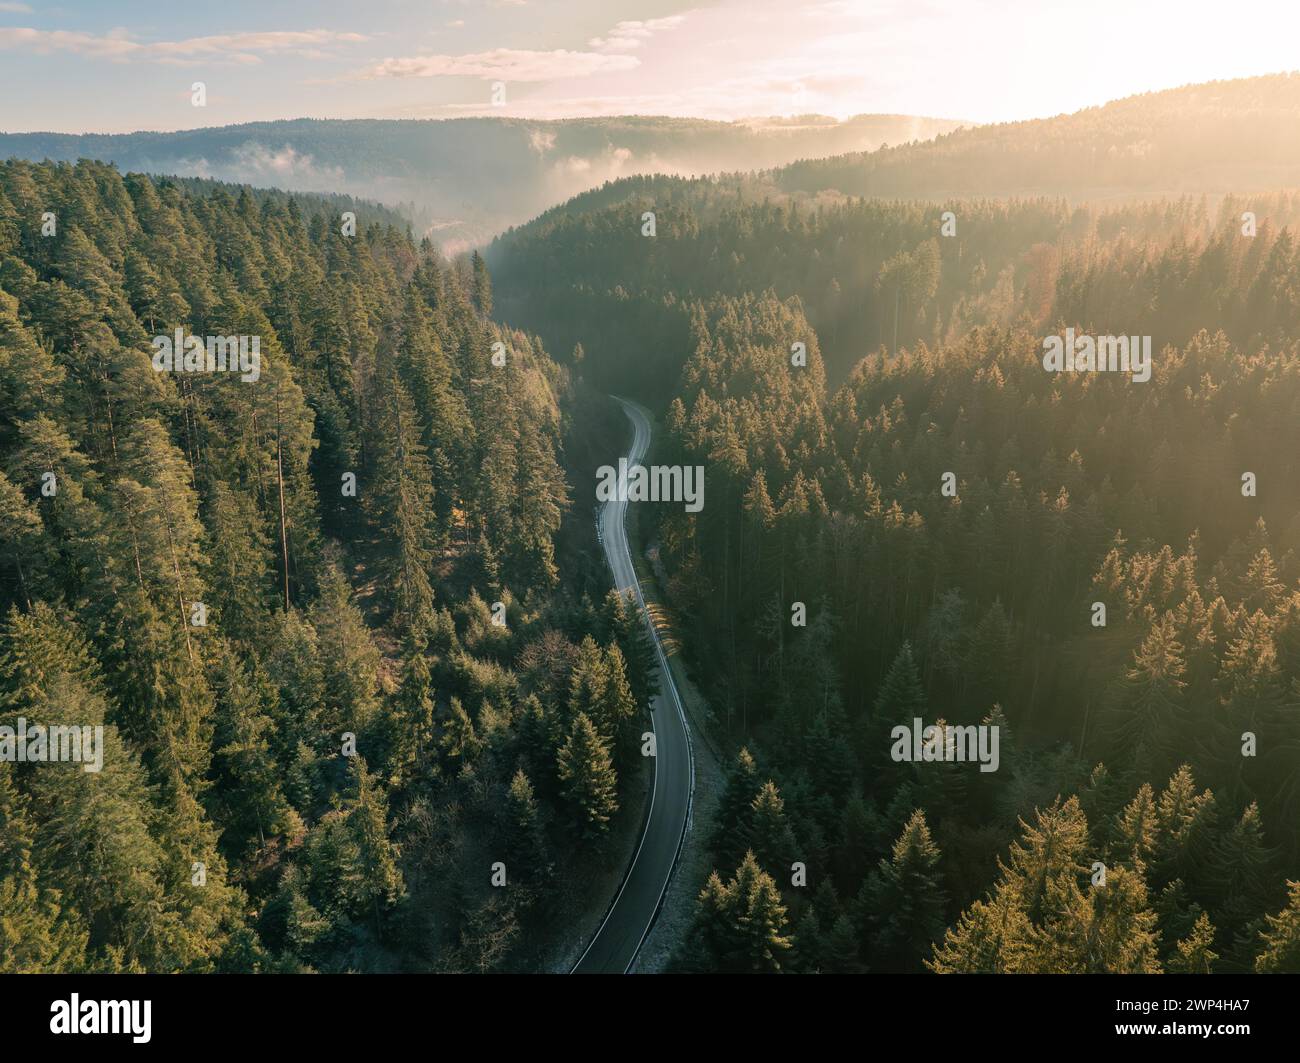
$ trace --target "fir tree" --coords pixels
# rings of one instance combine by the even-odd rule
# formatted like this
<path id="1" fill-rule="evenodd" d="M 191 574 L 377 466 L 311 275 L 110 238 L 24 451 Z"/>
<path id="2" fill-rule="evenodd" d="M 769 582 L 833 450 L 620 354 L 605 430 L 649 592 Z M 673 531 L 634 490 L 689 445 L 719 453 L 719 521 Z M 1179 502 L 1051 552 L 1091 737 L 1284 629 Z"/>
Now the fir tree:
<path id="1" fill-rule="evenodd" d="M 606 833 L 611 818 L 618 808 L 617 791 L 617 778 L 606 741 L 599 733 L 586 713 L 578 712 L 569 734 L 558 754 L 557 771 L 562 790 L 571 807 L 580 832 L 585 837 L 599 837 Z"/>
<path id="2" fill-rule="evenodd" d="M 871 935 L 871 953 L 879 957 L 878 969 L 894 971 L 918 971 L 944 930 L 945 894 L 939 869 L 940 854 L 931 837 L 924 813 L 917 809 L 894 846 L 890 860 L 882 860 L 863 888 L 861 903 Z"/>

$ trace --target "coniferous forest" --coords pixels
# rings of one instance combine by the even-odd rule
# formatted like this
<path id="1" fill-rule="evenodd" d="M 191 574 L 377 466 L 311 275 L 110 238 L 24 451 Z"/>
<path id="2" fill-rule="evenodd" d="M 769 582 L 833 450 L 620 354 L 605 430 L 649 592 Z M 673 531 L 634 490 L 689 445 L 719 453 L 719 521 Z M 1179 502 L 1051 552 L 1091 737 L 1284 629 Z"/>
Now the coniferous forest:
<path id="1" fill-rule="evenodd" d="M 677 970 L 1129 972 L 1297 970 L 1300 923 L 1300 658 L 1294 651 L 1300 613 L 1300 363 L 1294 194 L 1087 206 L 1046 199 L 920 203 L 781 195 L 769 181 L 636 179 L 594 192 L 578 211 L 557 210 L 494 244 L 500 304 L 561 346 L 583 338 L 583 370 L 605 390 L 651 395 L 663 412 L 664 460 L 707 468 L 711 502 L 699 513 L 655 510 L 667 592 L 729 762 L 694 931 L 676 958 Z M 1042 338 L 1067 328 L 1154 336 L 1152 378 L 1044 372 Z M 890 733 L 916 718 L 961 726 L 997 723 L 1003 741 L 998 771 L 894 762 Z M 818 886 L 783 888 L 801 858 Z M 657 238 L 641 239 L 637 219 L 654 209 Z M 794 343 L 807 346 L 807 366 L 791 367 Z M 1088 888 L 1104 863 L 1109 889 Z"/>
<path id="2" fill-rule="evenodd" d="M 322 28 L 149 39 L 144 29 L 83 33 L 9 25 L 40 14 L 0 3 L 0 52 L 18 64 L 116 63 L 126 88 L 141 64 L 217 55 L 258 83 L 264 57 L 303 76 L 261 86 L 257 102 L 216 87 L 211 126 L 159 103 L 112 122 L 92 99 L 0 126 L 0 975 L 913 974 L 938 1005 L 958 998 L 945 974 L 1217 975 L 1221 991 L 1182 979 L 1041 981 L 1104 984 L 1108 1021 L 1131 998 L 1245 997 L 1240 976 L 1300 972 L 1300 154 L 1279 131 L 1300 122 L 1300 75 L 1267 73 L 1197 84 L 1151 76 L 1161 92 L 1091 92 L 1060 115 L 963 80 L 947 88 L 993 117 L 845 110 L 884 91 L 874 82 L 839 99 L 806 71 L 797 86 L 747 69 L 696 91 L 683 27 L 748 40 L 874 26 L 864 4 L 796 4 L 798 20 L 758 0 L 753 31 L 731 3 L 627 13 L 596 38 L 566 0 L 543 28 L 529 4 L 443 21 L 433 36 L 489 24 L 504 43 L 392 57 L 403 30 L 380 3 L 374 35 Z M 87 982 L 298 985 L 368 979 L 137 979 Z M 454 1002 L 432 991 L 411 1013 L 451 1023 Z M 582 77 L 608 88 L 609 100 L 549 91 Z M 672 38 L 676 65 L 656 75 L 656 47 Z M 91 1033 L 71 1002 L 63 1033 Z"/>
<path id="3" fill-rule="evenodd" d="M 3 591 L 0 679 L 3 718 L 105 727 L 101 773 L 0 762 L 2 969 L 131 971 L 484 970 L 527 962 L 527 932 L 566 908 L 566 885 L 582 867 L 573 840 L 603 835 L 619 806 L 629 738 L 649 689 L 647 637 L 616 592 L 594 598 L 560 581 L 554 546 L 571 498 L 561 460 L 569 376 L 532 337 L 491 322 L 491 283 L 479 258 L 454 268 L 380 212 L 360 208 L 355 237 L 339 235 L 337 204 L 215 185 L 180 185 L 91 163 L 34 165 L 11 161 L 0 167 Z M 193 333 L 260 336 L 260 377 L 155 373 L 147 338 L 183 325 Z M 503 893 L 471 869 L 494 850 L 516 853 L 523 871 Z M 58 218 L 59 237 L 39 235 L 44 212 Z M 494 342 L 507 352 L 500 373 L 492 364 Z"/>

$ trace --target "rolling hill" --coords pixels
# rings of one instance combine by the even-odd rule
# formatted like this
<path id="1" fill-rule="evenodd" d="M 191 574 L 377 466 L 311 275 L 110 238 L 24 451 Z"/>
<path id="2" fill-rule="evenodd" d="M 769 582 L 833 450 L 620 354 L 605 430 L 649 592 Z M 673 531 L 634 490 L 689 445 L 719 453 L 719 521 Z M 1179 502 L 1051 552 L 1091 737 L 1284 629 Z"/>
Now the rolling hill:
<path id="1" fill-rule="evenodd" d="M 403 208 L 418 229 L 452 251 L 481 241 L 574 195 L 609 180 L 637 173 L 692 174 L 777 167 L 798 159 L 864 150 L 950 132 L 960 122 L 898 115 L 863 115 L 842 122 L 821 116 L 727 122 L 655 117 L 629 117 L 546 121 L 487 118 L 440 120 L 289 120 L 169 132 L 140 132 L 112 135 L 33 133 L 0 134 L 0 157 L 73 162 L 82 157 L 114 163 L 122 170 L 207 178 L 302 191 L 349 193 Z"/>

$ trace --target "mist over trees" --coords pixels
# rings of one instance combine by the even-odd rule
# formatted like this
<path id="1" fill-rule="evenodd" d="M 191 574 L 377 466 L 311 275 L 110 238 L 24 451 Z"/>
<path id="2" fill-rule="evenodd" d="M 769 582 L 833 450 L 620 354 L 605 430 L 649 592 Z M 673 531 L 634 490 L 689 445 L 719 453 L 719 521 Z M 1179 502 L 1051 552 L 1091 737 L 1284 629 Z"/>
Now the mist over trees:
<path id="1" fill-rule="evenodd" d="M 73 162 L 86 157 L 112 163 L 121 169 L 331 194 L 347 193 L 399 209 L 421 233 L 457 250 L 488 240 L 496 233 L 606 180 L 646 172 L 694 174 L 767 168 L 805 159 L 925 139 L 960 127 L 959 116 L 934 118 L 906 115 L 858 115 L 841 122 L 821 115 L 728 122 L 657 116 L 578 118 L 552 121 L 490 117 L 427 120 L 371 119 L 295 119 L 163 132 L 110 134 L 0 133 L 0 157 Z"/>

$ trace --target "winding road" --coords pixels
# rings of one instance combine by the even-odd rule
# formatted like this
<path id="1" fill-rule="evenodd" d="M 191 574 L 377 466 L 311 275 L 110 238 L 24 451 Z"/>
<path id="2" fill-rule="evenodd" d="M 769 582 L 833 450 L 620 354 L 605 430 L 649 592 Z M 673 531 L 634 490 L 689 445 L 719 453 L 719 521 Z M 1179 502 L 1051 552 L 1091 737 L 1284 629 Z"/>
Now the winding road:
<path id="1" fill-rule="evenodd" d="M 658 664 L 660 693 L 651 704 L 656 753 L 650 806 L 635 855 L 618 892 L 603 921 L 572 973 L 628 973 L 654 922 L 672 876 L 689 821 L 694 783 L 694 769 L 687 718 L 661 643 L 646 608 L 632 562 L 625 526 L 626 500 L 606 501 L 599 515 L 598 528 L 615 585 L 622 592 L 632 591 L 654 646 Z M 618 398 L 635 431 L 628 457 L 629 467 L 642 461 L 650 443 L 651 427 L 645 410 L 634 403 Z"/>

